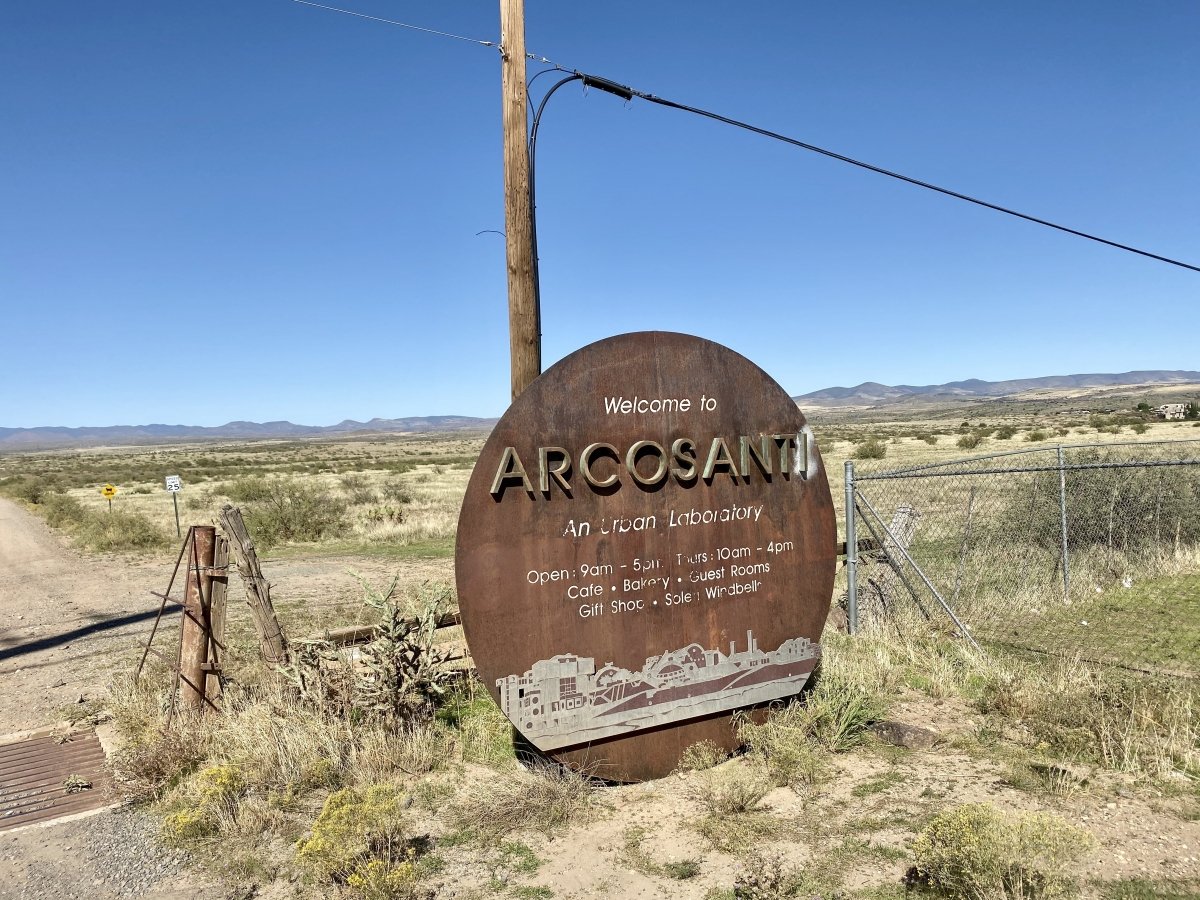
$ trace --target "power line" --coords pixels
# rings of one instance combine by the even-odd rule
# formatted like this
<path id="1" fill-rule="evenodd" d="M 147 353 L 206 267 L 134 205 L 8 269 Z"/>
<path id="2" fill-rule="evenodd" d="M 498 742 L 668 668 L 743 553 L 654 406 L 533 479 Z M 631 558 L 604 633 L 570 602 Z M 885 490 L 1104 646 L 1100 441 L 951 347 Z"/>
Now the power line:
<path id="1" fill-rule="evenodd" d="M 293 2 L 312 7 L 360 18 L 440 36 L 443 36 L 491 48 L 503 49 L 498 41 L 490 41 L 478 39 L 386 18 L 370 15 L 347 9 L 319 3 L 308 0 L 291 0 Z M 553 66 L 558 70 L 568 71 L 553 61 L 543 56 L 527 51 L 526 56 L 529 60 Z"/>
<path id="2" fill-rule="evenodd" d="M 707 110 L 687 105 L 619 84 L 607 79 L 576 72 L 585 86 L 599 89 L 628 100 L 637 97 L 651 103 L 701 116 L 742 129 L 882 175 L 916 186 L 1079 237 L 1196 272 L 1200 272 L 1200 266 L 1187 263 L 1101 237 L 974 197 L 862 161 L 810 143 Z"/>
<path id="3" fill-rule="evenodd" d="M 534 76 L 534 80 L 549 71 L 571 72 L 573 77 L 564 81 L 581 80 L 586 87 L 593 87 L 621 97 L 627 101 L 635 97 L 654 104 L 697 115 L 744 130 L 894 179 L 998 212 L 1111 247 L 1200 273 L 1200 266 L 1195 265 L 1121 243 L 1047 220 L 890 170 L 795 138 L 708 110 L 688 105 L 629 87 L 608 79 L 571 70 L 547 58 L 527 52 L 526 57 L 553 67 Z M 503 50 L 497 41 L 487 41 L 314 2 L 310 0 L 291 0 L 295 3 L 378 22 Z M 549 97 L 562 83 L 553 86 L 542 102 L 542 109 Z M 541 111 L 540 107 L 534 125 L 533 141 L 536 141 L 536 125 Z"/>
<path id="4" fill-rule="evenodd" d="M 342 8 L 317 3 L 310 0 L 292 0 L 292 2 L 329 11 L 431 34 L 447 37 L 476 44 L 487 47 L 498 47 L 498 42 L 482 40 L 390 19 L 370 15 Z"/>

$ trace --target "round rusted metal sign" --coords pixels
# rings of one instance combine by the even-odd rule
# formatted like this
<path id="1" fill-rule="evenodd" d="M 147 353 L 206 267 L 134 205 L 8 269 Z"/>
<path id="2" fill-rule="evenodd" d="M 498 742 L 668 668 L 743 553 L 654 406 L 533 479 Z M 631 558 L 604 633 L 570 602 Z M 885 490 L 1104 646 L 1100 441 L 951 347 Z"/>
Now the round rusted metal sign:
<path id="1" fill-rule="evenodd" d="M 834 511 L 822 459 L 801 411 L 774 379 L 741 355 L 708 340 L 681 334 L 648 331 L 605 339 L 577 351 L 541 375 L 515 400 L 485 443 L 467 490 L 457 531 L 456 574 L 464 631 L 479 673 L 519 733 L 544 754 L 610 779 L 637 780 L 668 774 L 687 747 L 704 739 L 730 749 L 737 743 L 729 722 L 735 710 L 767 704 L 798 694 L 819 658 L 819 636 L 829 609 L 836 560 Z"/>

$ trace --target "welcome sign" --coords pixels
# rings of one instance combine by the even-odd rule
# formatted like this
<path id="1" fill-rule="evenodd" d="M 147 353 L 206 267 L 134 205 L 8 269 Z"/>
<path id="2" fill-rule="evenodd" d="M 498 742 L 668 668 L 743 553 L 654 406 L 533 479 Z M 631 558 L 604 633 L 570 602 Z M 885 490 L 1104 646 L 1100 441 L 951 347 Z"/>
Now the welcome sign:
<path id="1" fill-rule="evenodd" d="M 479 673 L 516 729 L 540 751 L 604 777 L 630 781 L 669 773 L 686 747 L 703 739 L 732 748 L 736 742 L 729 721 L 735 710 L 760 706 L 798 694 L 820 657 L 819 636 L 829 608 L 836 557 L 834 512 L 821 457 L 803 415 L 781 387 L 749 360 L 711 341 L 683 334 L 648 332 L 617 336 L 582 348 L 544 373 L 513 403 L 485 444 L 467 490 L 458 528 L 456 571 L 464 629 Z"/>

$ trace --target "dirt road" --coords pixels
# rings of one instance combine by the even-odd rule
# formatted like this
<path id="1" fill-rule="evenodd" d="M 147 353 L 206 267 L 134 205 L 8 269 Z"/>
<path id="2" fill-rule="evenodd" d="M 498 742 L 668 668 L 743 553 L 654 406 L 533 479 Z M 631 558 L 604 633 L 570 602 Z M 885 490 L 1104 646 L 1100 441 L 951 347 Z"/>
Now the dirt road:
<path id="1" fill-rule="evenodd" d="M 0 686 L 0 735 L 50 724 L 68 717 L 81 702 L 102 700 L 109 673 L 133 651 L 135 637 L 149 630 L 158 604 L 149 590 L 165 588 L 163 561 L 133 561 L 111 558 L 85 559 L 62 542 L 44 523 L 12 502 L 0 498 Z"/>
<path id="2" fill-rule="evenodd" d="M 40 520 L 11 501 L 0 499 L 0 735 L 60 722 L 91 701 L 102 704 L 110 678 L 119 671 L 132 672 L 161 602 L 150 592 L 166 590 L 175 559 L 174 551 L 152 557 L 82 556 Z M 365 557 L 297 557 L 263 563 L 285 628 L 297 620 L 334 627 L 351 623 L 362 588 L 357 575 L 379 586 L 398 574 L 403 583 L 453 580 L 451 560 L 400 560 Z M 230 586 L 230 626 L 250 624 L 241 586 L 235 578 Z M 169 654 L 174 652 L 178 612 L 164 618 L 165 631 L 155 645 Z M 171 593 L 183 593 L 178 585 Z"/>

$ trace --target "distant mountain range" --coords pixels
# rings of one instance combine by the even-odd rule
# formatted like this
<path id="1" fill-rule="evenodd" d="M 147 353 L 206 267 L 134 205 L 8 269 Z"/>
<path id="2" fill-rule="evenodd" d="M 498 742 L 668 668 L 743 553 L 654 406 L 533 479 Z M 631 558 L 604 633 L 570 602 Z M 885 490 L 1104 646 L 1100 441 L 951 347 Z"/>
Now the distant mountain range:
<path id="1" fill-rule="evenodd" d="M 375 418 L 367 422 L 347 420 L 332 426 L 304 426 L 285 421 L 261 423 L 237 421 L 214 427 L 154 424 L 139 426 L 0 428 L 0 450 L 27 450 L 58 447 L 163 443 L 215 440 L 287 439 L 373 433 L 419 433 L 482 430 L 491 429 L 497 419 L 459 416 L 429 416 L 392 419 Z"/>
<path id="2" fill-rule="evenodd" d="M 0 452 L 89 446 L 170 443 L 216 440 L 248 440 L 334 437 L 351 435 L 471 431 L 491 429 L 498 419 L 460 416 L 429 416 L 390 419 L 374 418 L 367 422 L 348 420 L 329 426 L 304 426 L 285 421 L 260 423 L 237 421 L 214 427 L 154 424 L 140 426 L 0 428 Z M 1109 374 L 1087 374 L 1044 377 L 991 382 L 975 379 L 928 386 L 886 385 L 870 381 L 853 387 L 833 387 L 792 398 L 804 409 L 850 410 L 889 407 L 918 409 L 947 404 L 1054 396 L 1063 397 L 1126 389 L 1160 389 L 1178 385 L 1200 385 L 1200 371 L 1157 370 Z"/>
<path id="3" fill-rule="evenodd" d="M 868 381 L 854 387 L 832 387 L 792 398 L 803 408 L 874 407 L 914 402 L 935 403 L 1020 397 L 1042 392 L 1056 393 L 1116 388 L 1157 387 L 1188 384 L 1200 384 L 1200 371 L 1156 370 L 1109 374 L 1084 374 L 1021 379 L 992 382 L 976 379 L 923 386 L 900 385 L 892 386 Z"/>

